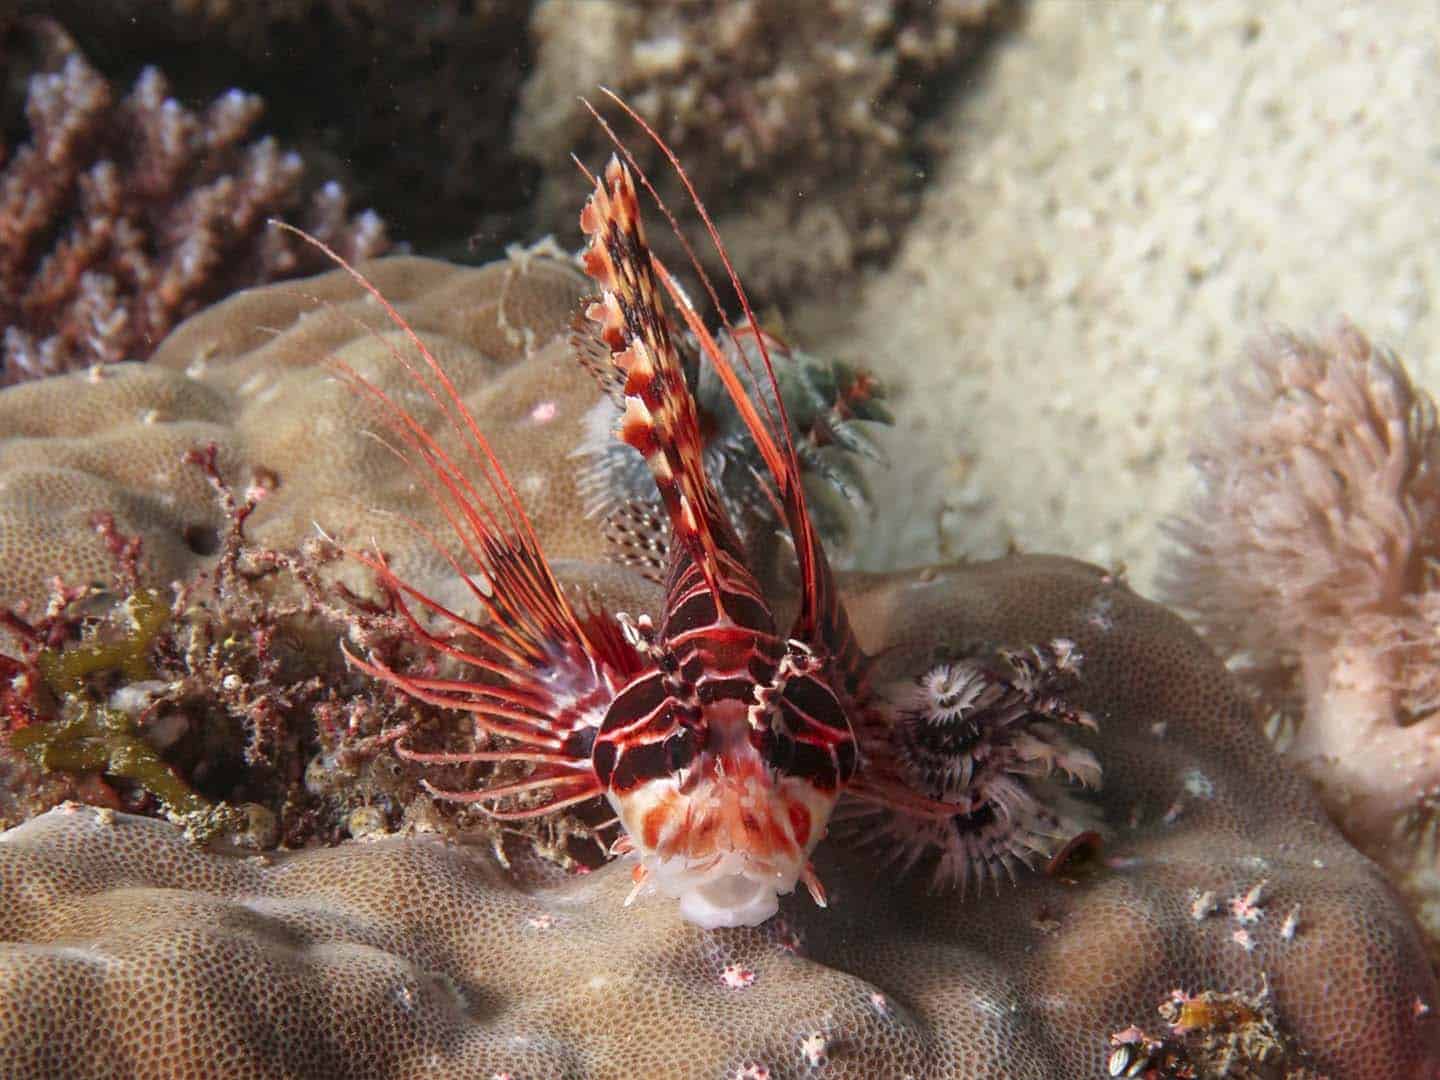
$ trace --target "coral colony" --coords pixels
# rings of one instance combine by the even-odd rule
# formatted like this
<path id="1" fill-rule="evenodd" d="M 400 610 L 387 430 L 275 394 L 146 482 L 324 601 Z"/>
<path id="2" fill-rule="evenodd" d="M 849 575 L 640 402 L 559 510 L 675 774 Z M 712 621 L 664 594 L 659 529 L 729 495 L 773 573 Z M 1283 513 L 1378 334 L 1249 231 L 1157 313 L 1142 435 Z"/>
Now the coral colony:
<path id="1" fill-rule="evenodd" d="M 32 77 L 26 105 L 32 140 L 15 151 L 0 178 L 0 385 L 98 364 L 145 358 L 178 321 L 206 304 L 246 286 L 323 268 L 315 251 L 267 225 L 267 219 L 304 207 L 307 227 L 353 259 L 380 254 L 388 247 L 383 224 L 371 211 L 350 217 L 344 192 L 334 182 L 305 191 L 303 161 L 268 138 L 245 143 L 262 109 L 259 97 L 234 90 L 218 98 L 203 115 L 195 115 L 170 97 L 164 75 L 148 67 L 121 99 L 56 23 L 41 19 L 37 29 L 56 58 L 55 70 Z"/>
<path id="2" fill-rule="evenodd" d="M 409 259 L 362 276 L 346 251 L 310 239 L 344 268 L 306 287 L 385 315 L 325 370 L 351 389 L 334 443 L 374 424 L 383 461 L 428 508 L 390 522 L 398 546 L 312 539 L 301 549 L 256 544 L 246 532 L 306 480 L 213 443 L 188 449 L 183 465 L 220 502 L 222 529 L 185 531 L 187 551 L 207 568 L 169 600 L 144 577 L 145 543 L 107 512 L 88 522 L 115 580 L 109 591 L 54 581 L 48 606 L 22 602 L 0 618 L 18 656 L 0 656 L 1 788 L 97 802 L 22 806 L 0 845 L 0 974 L 30 988 L 0 1008 L 0 1071 L 43 1076 L 76 1057 L 88 1032 L 105 1031 L 129 1073 L 219 1058 L 232 1074 L 682 1075 L 1287 1077 L 1431 1076 L 1440 1062 L 1434 974 L 1386 884 L 1319 814 L 1303 781 L 1278 769 L 1254 722 L 1256 698 L 1298 667 L 1305 712 L 1294 744 L 1319 757 L 1360 706 L 1422 711 L 1434 696 L 1425 673 L 1436 435 L 1433 409 L 1396 364 L 1348 329 L 1327 345 L 1281 338 L 1258 361 L 1259 388 L 1202 463 L 1213 486 L 1187 536 L 1176 588 L 1219 643 L 1266 675 L 1249 696 L 1178 617 L 1133 595 L 1115 575 L 1054 556 L 846 577 L 831 570 L 816 492 L 857 490 L 855 422 L 885 417 L 867 375 L 805 357 L 761 329 L 733 272 L 742 317 L 712 330 L 645 238 L 634 162 L 622 147 L 597 179 L 580 219 L 588 287 L 564 259 L 521 252 L 488 276 Z M 452 373 L 416 326 L 453 310 L 457 280 L 503 299 L 465 327 L 513 358 Z M 37 144 L 68 160 L 48 113 L 105 116 L 108 90 L 74 59 L 32 93 Z M 199 345 L 177 365 L 185 380 L 249 389 L 279 412 L 314 367 L 232 368 Z M 175 389 L 159 364 L 30 382 L 0 404 L 128 393 Z M 204 131 L 146 75 L 122 112 L 164 117 L 187 176 Z M 63 367 L 76 344 L 57 326 L 19 332 L 14 362 L 29 375 Z M 545 443 L 538 483 L 486 435 L 504 429 L 517 444 L 568 423 L 576 438 Z M 1282 652 L 1237 597 L 1260 580 L 1300 654 Z M 209 853 L 133 809 L 173 819 L 195 840 L 308 851 L 240 860 Z M 1409 803 L 1338 802 L 1354 832 L 1395 821 Z M 527 289 L 562 301 L 543 342 L 523 323 Z M 599 378 L 602 401 L 553 382 L 557 356 Z M 548 475 L 581 497 L 542 520 Z M 587 532 L 563 561 L 546 552 L 579 522 Z M 312 349 L 344 316 L 296 331 Z M 0 545 L 15 527 L 0 475 Z M 606 842 L 602 857 L 577 858 L 575 838 Z M 815 903 L 782 900 L 802 882 Z M 271 291 L 243 303 L 297 303 Z"/>
<path id="3" fill-rule="evenodd" d="M 1256 345 L 1249 364 L 1233 379 L 1231 397 L 1216 408 L 1195 458 L 1205 486 L 1191 513 L 1170 526 L 1180 545 L 1169 566 L 1168 592 L 1176 606 L 1189 612 L 1216 649 L 1228 657 L 1280 724 L 1287 755 L 1311 776 L 1332 817 L 1361 848 L 1383 863 L 1398 868 L 1427 846 L 1416 838 L 1432 834 L 1440 759 L 1434 751 L 1434 712 L 1440 701 L 1440 594 L 1435 573 L 1440 550 L 1440 427 L 1432 399 L 1412 382 L 1398 359 L 1344 324 L 1324 340 L 1277 334 Z"/>

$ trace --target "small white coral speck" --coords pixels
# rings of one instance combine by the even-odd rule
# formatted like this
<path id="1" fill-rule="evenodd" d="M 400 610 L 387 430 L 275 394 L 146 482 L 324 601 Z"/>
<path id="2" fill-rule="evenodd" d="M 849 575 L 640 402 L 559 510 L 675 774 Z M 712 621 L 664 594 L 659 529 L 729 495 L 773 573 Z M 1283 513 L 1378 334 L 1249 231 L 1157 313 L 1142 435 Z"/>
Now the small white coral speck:
<path id="1" fill-rule="evenodd" d="M 1281 927 L 1280 934 L 1282 940 L 1287 941 L 1293 940 L 1298 929 L 1300 914 L 1300 905 L 1296 904 L 1288 913 Z"/>
<path id="2" fill-rule="evenodd" d="M 1198 769 L 1192 768 L 1185 771 L 1182 778 L 1186 792 L 1195 797 L 1209 800 L 1214 794 L 1214 783 Z"/>
<path id="3" fill-rule="evenodd" d="M 1244 895 L 1232 897 L 1229 902 L 1229 909 L 1232 917 L 1242 924 L 1253 924 L 1263 917 L 1264 912 L 1260 909 L 1267 880 L 1262 880 L 1250 888 Z"/>
<path id="4" fill-rule="evenodd" d="M 814 1069 L 828 1064 L 828 1054 L 829 1046 L 828 1041 L 822 1033 L 815 1032 L 801 1039 L 801 1054 L 807 1064 Z"/>
<path id="5" fill-rule="evenodd" d="M 732 963 L 725 966 L 721 973 L 721 980 L 728 987 L 732 989 L 742 989 L 747 988 L 753 984 L 756 978 L 756 972 L 739 964 Z"/>
<path id="6" fill-rule="evenodd" d="M 1215 912 L 1217 906 L 1215 893 L 1210 890 L 1201 891 L 1192 889 L 1191 894 L 1192 898 L 1190 909 L 1191 916 L 1196 922 L 1201 921 Z"/>

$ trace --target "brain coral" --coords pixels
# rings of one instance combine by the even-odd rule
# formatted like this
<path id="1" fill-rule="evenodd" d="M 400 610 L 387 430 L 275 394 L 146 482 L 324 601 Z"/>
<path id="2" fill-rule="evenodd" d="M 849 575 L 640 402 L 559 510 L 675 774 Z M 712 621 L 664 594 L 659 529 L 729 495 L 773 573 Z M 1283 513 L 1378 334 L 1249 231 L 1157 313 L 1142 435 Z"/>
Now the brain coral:
<path id="1" fill-rule="evenodd" d="M 293 548 L 318 527 L 355 544 L 378 541 L 413 575 L 444 565 L 399 513 L 437 524 L 428 496 L 373 432 L 383 429 L 360 396 L 347 392 L 317 359 L 333 354 L 403 400 L 424 421 L 438 428 L 434 406 L 413 398 L 404 369 L 391 356 L 401 342 L 380 311 L 339 271 L 315 278 L 242 292 L 177 327 L 147 365 L 119 364 L 12 388 L 0 397 L 0 606 L 43 601 L 52 575 L 74 583 L 104 578 L 111 561 L 102 539 L 86 526 L 95 511 L 113 511 L 118 528 L 144 538 L 149 582 L 162 585 L 203 568 L 224 522 L 204 475 L 181 462 L 186 450 L 214 442 L 223 474 L 240 490 L 259 482 L 271 490 L 247 524 L 251 539 L 278 548 Z M 582 502 L 567 461 L 596 393 L 562 349 L 584 280 L 567 259 L 532 253 L 477 269 L 405 256 L 366 264 L 366 269 L 447 366 L 471 409 L 500 446 L 554 557 L 564 558 L 594 547 L 595 524 L 569 511 Z"/>
<path id="2" fill-rule="evenodd" d="M 1078 861 L 983 895 L 928 894 L 923 879 L 877 875 L 872 862 L 833 840 L 822 846 L 818 867 L 832 894 L 828 911 L 791 896 L 776 919 L 756 929 L 703 931 L 681 921 L 673 903 L 647 896 L 624 908 L 631 877 L 623 860 L 580 878 L 502 870 L 489 850 L 414 836 L 252 859 L 203 854 L 163 823 L 83 809 L 55 810 L 0 837 L 0 1074 L 23 1075 L 626 1077 L 1091 1077 L 1155 1054 L 1152 1076 L 1425 1077 L 1440 1066 L 1437 988 L 1415 932 L 1378 872 L 1329 826 L 1302 781 L 1279 767 L 1225 669 L 1181 621 L 1096 569 L 1066 560 L 1035 557 L 848 580 L 851 609 L 882 679 L 910 677 L 942 655 L 1070 637 L 1087 657 L 1076 701 L 1100 721 L 1090 746 L 1104 764 L 1102 860 Z"/>

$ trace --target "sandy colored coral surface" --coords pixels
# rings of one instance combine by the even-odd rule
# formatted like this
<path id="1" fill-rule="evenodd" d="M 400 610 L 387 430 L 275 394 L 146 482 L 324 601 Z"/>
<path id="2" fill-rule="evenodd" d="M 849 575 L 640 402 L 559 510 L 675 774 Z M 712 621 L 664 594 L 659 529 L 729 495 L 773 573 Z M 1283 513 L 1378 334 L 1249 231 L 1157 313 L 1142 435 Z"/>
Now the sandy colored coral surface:
<path id="1" fill-rule="evenodd" d="M 1440 1061 L 1437 990 L 1414 931 L 1376 871 L 1326 824 L 1302 783 L 1276 764 L 1219 664 L 1178 620 L 1092 568 L 1063 559 L 1021 559 L 849 582 L 853 610 L 869 649 L 888 643 L 879 676 L 908 676 L 943 651 L 1072 636 L 1087 656 L 1079 699 L 1101 722 L 1092 744 L 1104 765 L 1105 862 L 977 895 L 927 894 L 923 880 L 883 875 L 832 838 L 818 860 L 833 901 L 828 911 L 793 897 L 759 929 L 703 931 L 680 921 L 674 903 L 652 895 L 624 908 L 631 875 L 624 861 L 580 878 L 525 882 L 500 870 L 486 852 L 418 836 L 245 860 L 202 854 L 162 823 L 86 809 L 55 810 L 0 838 L 0 1071 L 14 1075 L 345 1076 L 678 1077 L 1052 1077 L 1103 1075 L 1115 1034 L 1131 1026 L 1165 1032 L 1156 1009 L 1176 992 L 1268 993 L 1279 1027 L 1313 1056 L 1277 1050 L 1276 1068 L 1316 1067 L 1334 1080 L 1427 1075 Z"/>
<path id="2" fill-rule="evenodd" d="M 362 393 L 347 388 L 325 360 L 340 360 L 398 399 L 453 450 L 459 440 L 432 402 L 412 384 L 400 358 L 419 359 L 382 310 L 341 270 L 318 278 L 243 292 L 178 327 L 148 365 L 123 364 L 17 387 L 0 396 L 0 605 L 43 601 L 54 574 L 73 584 L 107 579 L 111 560 L 89 523 L 95 511 L 112 511 L 121 531 L 144 538 L 149 580 L 161 586 L 205 568 L 222 524 L 220 506 L 201 472 L 181 460 L 187 451 L 214 441 L 225 477 L 242 492 L 255 483 L 270 489 L 246 527 L 251 540 L 278 548 L 295 547 L 319 529 L 357 547 L 381 546 L 405 574 L 455 575 L 405 514 L 448 536 L 428 492 L 395 454 L 382 417 Z M 600 397 L 592 381 L 580 373 L 565 344 L 585 280 L 567 260 L 535 254 L 474 269 L 410 256 L 378 261 L 364 267 L 442 363 L 499 453 L 555 559 L 602 547 L 596 523 L 585 518 L 569 455 L 582 436 L 584 414 Z"/>
<path id="3" fill-rule="evenodd" d="M 896 388 L 897 427 L 880 518 L 864 562 L 878 567 L 931 561 L 940 553 L 997 553 L 1008 543 L 1130 566 L 1141 591 L 1149 591 L 1160 548 L 1155 523 L 1178 507 L 1189 482 L 1185 453 L 1219 367 L 1237 361 L 1245 341 L 1271 324 L 1321 331 L 1344 313 L 1410 360 L 1421 383 L 1436 386 L 1440 317 L 1431 300 L 1437 289 L 1434 160 L 1440 141 L 1440 71 L 1432 4 L 1229 0 L 1200 3 L 1083 3 L 1037 0 L 934 132 L 942 156 L 895 264 L 863 285 L 857 302 L 817 304 L 796 319 L 808 347 L 873 364 Z"/>

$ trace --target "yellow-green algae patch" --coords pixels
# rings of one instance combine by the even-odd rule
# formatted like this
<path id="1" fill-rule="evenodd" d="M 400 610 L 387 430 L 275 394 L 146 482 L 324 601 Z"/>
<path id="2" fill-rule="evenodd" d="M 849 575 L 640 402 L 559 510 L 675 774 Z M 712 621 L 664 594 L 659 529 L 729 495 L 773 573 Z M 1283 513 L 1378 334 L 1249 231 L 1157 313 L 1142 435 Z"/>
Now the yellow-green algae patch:
<path id="1" fill-rule="evenodd" d="M 17 729 L 8 735 L 9 743 L 44 770 L 76 773 L 99 772 L 134 782 L 163 802 L 167 815 L 183 826 L 192 837 L 203 841 L 228 828 L 243 825 L 243 812 L 226 804 L 213 804 L 194 791 L 144 738 L 133 715 L 92 700 L 87 693 L 87 680 L 100 673 L 119 672 L 129 683 L 155 678 L 150 652 L 156 638 L 169 621 L 171 610 L 157 590 L 140 590 L 124 603 L 131 624 L 128 632 L 112 640 L 84 642 L 64 649 L 42 651 L 35 664 L 59 706 L 60 718 Z"/>

